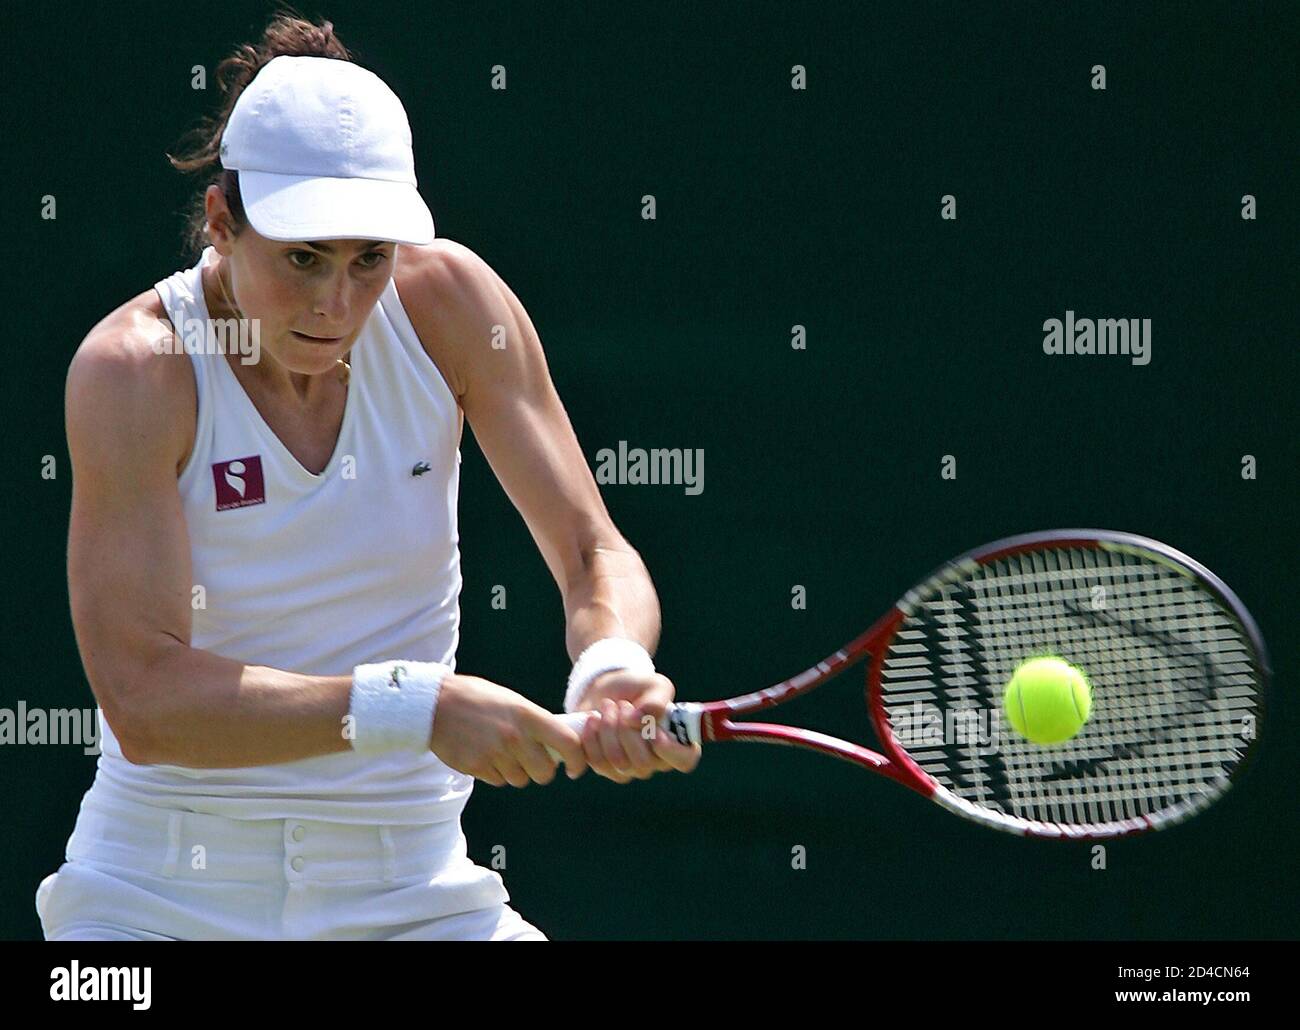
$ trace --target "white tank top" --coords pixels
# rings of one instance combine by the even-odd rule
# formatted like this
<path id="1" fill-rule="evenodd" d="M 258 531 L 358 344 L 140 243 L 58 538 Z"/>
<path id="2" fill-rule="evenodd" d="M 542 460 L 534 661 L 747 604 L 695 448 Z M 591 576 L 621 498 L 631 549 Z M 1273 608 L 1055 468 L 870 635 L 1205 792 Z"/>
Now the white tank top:
<path id="1" fill-rule="evenodd" d="M 178 481 L 191 547 L 194 585 L 203 588 L 203 604 L 193 612 L 191 645 L 231 659 L 313 675 L 348 675 L 357 664 L 397 658 L 453 664 L 459 633 L 460 574 L 457 524 L 461 415 L 453 394 L 418 339 L 391 279 L 353 346 L 345 412 L 335 453 L 319 476 L 306 470 L 267 426 L 222 354 L 191 354 L 198 399 L 194 449 Z M 296 818 L 371 824 L 426 823 L 458 818 L 472 790 L 473 778 L 453 770 L 428 751 L 363 757 L 351 751 L 269 766 L 225 769 L 133 765 L 125 760 L 110 726 L 102 719 L 103 737 L 93 793 L 121 793 L 146 804 L 243 819 Z M 174 274 L 154 286 L 174 327 L 208 317 L 199 270 L 217 257 L 209 246 L 194 267 Z"/>

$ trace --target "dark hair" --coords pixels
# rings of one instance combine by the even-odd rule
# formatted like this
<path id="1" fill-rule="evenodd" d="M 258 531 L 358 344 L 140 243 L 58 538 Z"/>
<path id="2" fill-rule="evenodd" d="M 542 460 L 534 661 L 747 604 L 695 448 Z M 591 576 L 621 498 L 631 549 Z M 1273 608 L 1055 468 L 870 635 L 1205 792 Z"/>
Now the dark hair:
<path id="1" fill-rule="evenodd" d="M 238 172 L 219 167 L 219 146 L 227 121 L 240 94 L 261 68 L 277 56 L 311 56 L 353 61 L 352 54 L 336 36 L 331 22 L 312 23 L 288 8 L 276 12 L 258 44 L 242 44 L 216 66 L 215 77 L 225 97 L 219 112 L 206 117 L 181 138 L 176 156 L 168 152 L 167 157 L 174 168 L 185 173 L 208 174 L 214 167 L 218 170 L 203 186 L 189 208 L 183 232 L 184 247 L 196 256 L 210 242 L 207 234 L 204 196 L 209 185 L 218 185 L 230 207 L 236 236 L 248 225 L 239 190 Z"/>

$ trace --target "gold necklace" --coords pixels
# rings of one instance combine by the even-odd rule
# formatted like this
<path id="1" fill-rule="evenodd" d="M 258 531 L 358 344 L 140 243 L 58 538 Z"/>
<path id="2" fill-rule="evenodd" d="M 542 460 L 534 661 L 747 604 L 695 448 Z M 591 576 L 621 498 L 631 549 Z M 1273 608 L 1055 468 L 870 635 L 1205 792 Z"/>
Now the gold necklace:
<path id="1" fill-rule="evenodd" d="M 216 276 L 223 296 L 230 309 L 236 312 L 240 320 L 245 320 L 242 312 L 232 299 L 225 286 L 224 281 L 218 270 Z M 345 387 L 350 383 L 351 365 L 342 358 L 337 358 L 336 363 L 336 370 L 339 375 L 339 380 Z"/>

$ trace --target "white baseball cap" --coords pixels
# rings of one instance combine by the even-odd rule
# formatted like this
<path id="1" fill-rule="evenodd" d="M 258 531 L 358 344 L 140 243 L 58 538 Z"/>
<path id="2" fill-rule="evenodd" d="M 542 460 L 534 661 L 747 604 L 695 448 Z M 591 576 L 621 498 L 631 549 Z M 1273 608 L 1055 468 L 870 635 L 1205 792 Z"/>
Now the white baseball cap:
<path id="1" fill-rule="evenodd" d="M 308 56 L 278 56 L 262 67 L 239 95 L 223 133 L 219 151 L 222 167 L 238 171 L 241 197 L 249 223 L 261 235 L 276 241 L 357 238 L 425 245 L 434 239 L 433 216 L 416 189 L 411 129 L 402 102 L 376 74 L 348 61 Z"/>

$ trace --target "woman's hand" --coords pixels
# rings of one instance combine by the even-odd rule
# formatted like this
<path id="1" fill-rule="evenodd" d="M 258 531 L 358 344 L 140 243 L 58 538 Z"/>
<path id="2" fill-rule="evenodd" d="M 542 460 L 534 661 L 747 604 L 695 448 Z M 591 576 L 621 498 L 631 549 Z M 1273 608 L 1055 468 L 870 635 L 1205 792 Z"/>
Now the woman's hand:
<path id="1" fill-rule="evenodd" d="M 526 787 L 530 782 L 549 784 L 557 771 L 557 762 L 546 752 L 547 745 L 560 755 L 572 780 L 582 775 L 588 766 L 579 734 L 544 709 L 510 689 L 478 677 L 452 674 L 443 681 L 435 711 L 429 747 L 448 766 L 495 786 Z"/>
<path id="2" fill-rule="evenodd" d="M 647 779 L 656 772 L 675 770 L 690 773 L 700 760 L 700 745 L 683 745 L 658 725 L 676 695 L 672 681 L 662 675 L 617 670 L 605 673 L 593 680 L 583 699 L 582 707 L 595 712 L 582 730 L 581 741 L 588 766 L 599 775 L 619 783 L 626 783 L 634 779 Z"/>

